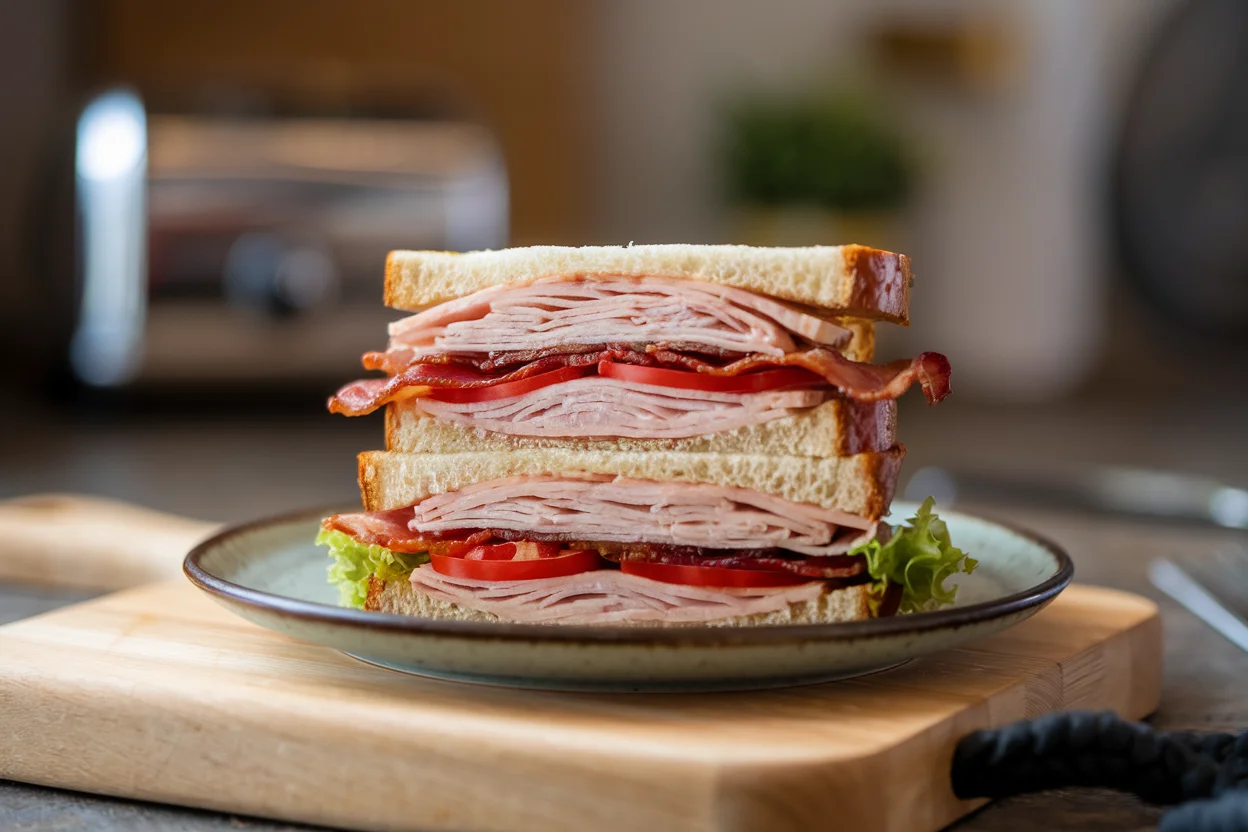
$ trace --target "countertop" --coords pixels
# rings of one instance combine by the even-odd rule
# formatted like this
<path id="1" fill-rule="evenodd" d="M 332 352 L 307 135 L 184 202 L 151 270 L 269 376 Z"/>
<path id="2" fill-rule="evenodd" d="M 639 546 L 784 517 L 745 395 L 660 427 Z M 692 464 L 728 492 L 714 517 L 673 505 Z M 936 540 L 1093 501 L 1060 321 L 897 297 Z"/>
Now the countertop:
<path id="1" fill-rule="evenodd" d="M 203 519 L 232 522 L 308 505 L 344 502 L 354 498 L 354 452 L 381 444 L 380 420 L 262 414 L 240 418 L 211 412 L 195 415 L 90 420 L 55 414 L 24 422 L 20 436 L 6 430 L 0 449 L 0 498 L 48 490 L 101 494 Z M 1116 398 L 1056 406 L 976 407 L 952 402 L 930 410 L 907 401 L 901 416 L 902 436 L 910 448 L 907 470 L 934 463 L 1016 471 L 1058 465 L 1108 463 L 1173 468 L 1242 483 L 1248 475 L 1247 403 L 1197 407 Z M 1248 544 L 1244 533 L 1176 527 L 996 505 L 986 508 L 992 515 L 1033 527 L 1067 547 L 1077 563 L 1077 580 L 1128 589 L 1160 600 L 1166 636 L 1163 702 L 1152 723 L 1164 729 L 1233 730 L 1248 728 L 1248 656 L 1149 587 L 1144 573 L 1150 559 Z M 0 782 L 0 830 L 57 829 L 288 830 L 302 827 Z M 1079 828 L 1113 830 L 1152 828 L 1161 812 L 1128 797 L 1092 790 L 1065 791 L 998 801 L 956 825 L 959 830 Z M 14 620 L 81 599 L 82 595 L 28 587 L 0 586 L 0 622 Z"/>

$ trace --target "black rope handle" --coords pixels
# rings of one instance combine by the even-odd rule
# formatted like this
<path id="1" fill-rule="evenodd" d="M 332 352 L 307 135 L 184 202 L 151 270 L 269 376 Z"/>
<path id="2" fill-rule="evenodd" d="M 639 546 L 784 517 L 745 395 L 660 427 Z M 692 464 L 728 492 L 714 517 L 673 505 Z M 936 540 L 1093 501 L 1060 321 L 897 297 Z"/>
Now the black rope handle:
<path id="1" fill-rule="evenodd" d="M 1064 787 L 1101 787 L 1126 792 L 1154 805 L 1181 805 L 1164 816 L 1159 828 L 1164 832 L 1248 832 L 1248 734 L 1200 734 L 1189 732 L 1159 732 L 1144 724 L 1129 722 L 1107 712 L 1066 712 L 972 733 L 960 741 L 955 752 L 951 773 L 954 792 L 959 798 L 994 798 Z"/>

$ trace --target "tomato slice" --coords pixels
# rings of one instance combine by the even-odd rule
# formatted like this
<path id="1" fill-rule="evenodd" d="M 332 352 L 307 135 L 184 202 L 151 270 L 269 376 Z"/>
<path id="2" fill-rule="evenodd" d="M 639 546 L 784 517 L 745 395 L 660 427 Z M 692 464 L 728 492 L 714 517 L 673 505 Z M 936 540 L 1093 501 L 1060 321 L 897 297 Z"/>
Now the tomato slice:
<path id="1" fill-rule="evenodd" d="M 781 368 L 748 373 L 737 376 L 716 376 L 694 371 L 652 367 L 604 361 L 598 364 L 599 374 L 604 377 L 650 385 L 726 393 L 750 393 L 809 386 L 826 385 L 827 381 L 819 375 L 800 368 Z"/>
<path id="2" fill-rule="evenodd" d="M 510 382 L 481 387 L 459 388 L 435 388 L 427 394 L 430 399 L 457 404 L 482 402 L 521 396 L 547 386 L 590 375 L 596 371 L 604 377 L 658 386 L 726 393 L 748 393 L 826 385 L 826 380 L 817 374 L 800 368 L 780 368 L 747 373 L 737 376 L 716 376 L 694 371 L 642 366 L 608 361 L 603 361 L 595 365 L 565 367 Z M 448 379 L 471 373 L 459 368 L 437 368 L 440 375 L 444 369 Z"/>
<path id="3" fill-rule="evenodd" d="M 434 570 L 447 576 L 486 581 L 511 581 L 561 577 L 598 569 L 603 565 L 603 561 L 596 552 L 589 550 L 570 550 L 556 556 L 517 560 L 483 559 L 473 559 L 443 555 L 431 555 L 431 565 Z M 494 549 L 517 544 L 501 544 L 496 547 L 478 547 L 485 549 Z"/>
<path id="4" fill-rule="evenodd" d="M 520 396 L 549 385 L 560 383 L 591 374 L 596 368 L 592 365 L 587 366 L 570 366 L 510 382 L 485 387 L 467 388 L 438 388 L 428 394 L 428 398 L 449 403 L 473 403 Z"/>
<path id="5" fill-rule="evenodd" d="M 624 560 L 621 564 L 621 572 L 666 583 L 699 586 L 730 588 L 734 587 L 745 588 L 788 586 L 811 582 L 812 578 L 782 572 L 677 564 L 672 564 L 644 561 Z"/>

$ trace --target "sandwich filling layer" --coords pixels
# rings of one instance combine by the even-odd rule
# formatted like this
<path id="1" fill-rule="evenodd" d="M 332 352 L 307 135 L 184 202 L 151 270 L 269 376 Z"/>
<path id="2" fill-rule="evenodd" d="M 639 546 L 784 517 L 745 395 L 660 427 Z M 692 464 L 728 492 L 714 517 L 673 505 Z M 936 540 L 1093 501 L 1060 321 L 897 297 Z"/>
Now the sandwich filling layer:
<path id="1" fill-rule="evenodd" d="M 775 612 L 833 589 L 868 584 L 876 613 L 896 611 L 908 588 L 918 587 L 912 605 L 952 595 L 941 586 L 945 576 L 972 564 L 950 545 L 942 524 L 925 503 L 914 528 L 898 534 L 876 520 L 743 488 L 688 482 L 664 482 L 579 473 L 517 476 L 486 481 L 430 497 L 406 508 L 326 517 L 320 541 L 329 545 L 336 562 L 330 573 L 348 603 L 362 605 L 370 581 L 406 578 L 418 590 L 443 601 L 517 621 L 578 620 L 582 612 L 603 621 L 645 620 L 658 610 L 683 622 Z"/>
<path id="2" fill-rule="evenodd" d="M 752 490 L 703 483 L 650 481 L 600 475 L 515 476 L 486 482 L 428 498 L 416 506 L 408 528 L 415 533 L 439 533 L 459 529 L 489 529 L 518 532 L 539 540 L 652 543 L 676 546 L 741 550 L 779 549 L 809 555 L 842 554 L 873 535 L 876 522 L 844 512 L 793 502 Z"/>
<path id="3" fill-rule="evenodd" d="M 606 278 L 598 279 L 545 279 L 526 286 L 492 287 L 459 300 L 441 305 L 390 325 L 389 358 L 397 365 L 406 365 L 425 355 L 449 353 L 484 353 L 555 348 L 575 344 L 671 342 L 685 346 L 694 352 L 781 355 L 796 349 L 795 337 L 832 347 L 842 346 L 851 338 L 849 330 L 747 291 L 706 283 L 658 278 Z"/>
<path id="4" fill-rule="evenodd" d="M 895 399 L 917 382 L 932 403 L 948 394 L 949 362 L 935 352 L 881 366 L 852 361 L 840 353 L 852 334 L 839 325 L 750 292 L 697 281 L 660 278 L 548 278 L 523 286 L 495 286 L 438 306 L 392 324 L 388 350 L 364 356 L 365 368 L 384 370 L 390 378 L 365 379 L 343 387 L 330 401 L 330 411 L 360 416 L 394 401 L 417 399 L 430 417 L 518 436 L 682 438 L 751 426 L 814 406 L 834 395 L 864 403 Z M 573 380 L 575 400 L 558 407 Z"/>
<path id="5" fill-rule="evenodd" d="M 523 623 L 600 624 L 660 622 L 675 623 L 701 623 L 779 612 L 794 604 L 813 602 L 829 590 L 820 581 L 778 587 L 714 588 L 666 583 L 614 570 L 601 569 L 560 577 L 520 581 L 487 581 L 443 575 L 427 564 L 413 570 L 410 579 L 413 588 L 437 600 L 497 616 L 501 620 Z"/>
<path id="6" fill-rule="evenodd" d="M 513 436 L 612 437 L 676 439 L 735 430 L 789 416 L 792 409 L 814 407 L 827 399 L 829 393 L 816 389 L 775 390 L 757 393 L 724 393 L 700 390 L 689 390 L 595 376 L 556 383 L 526 394 L 475 402 L 456 402 L 427 397 L 414 400 L 417 409 L 429 416 L 460 425 Z"/>

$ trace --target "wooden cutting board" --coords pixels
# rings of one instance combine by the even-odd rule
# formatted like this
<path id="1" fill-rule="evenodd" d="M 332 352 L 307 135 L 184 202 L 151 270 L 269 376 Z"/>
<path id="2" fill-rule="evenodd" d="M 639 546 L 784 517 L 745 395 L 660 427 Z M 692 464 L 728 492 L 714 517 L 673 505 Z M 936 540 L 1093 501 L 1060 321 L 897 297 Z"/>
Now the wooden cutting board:
<path id="1" fill-rule="evenodd" d="M 293 641 L 233 617 L 181 580 L 132 589 L 0 628 L 0 777 L 72 789 L 335 826 L 381 830 L 934 830 L 978 806 L 953 798 L 948 772 L 955 741 L 972 730 L 1066 708 L 1110 709 L 1137 719 L 1156 709 L 1160 691 L 1161 633 L 1157 608 L 1143 597 L 1075 585 L 1034 618 L 1004 633 L 873 676 L 805 688 L 738 694 L 571 694 L 508 690 L 421 679 L 365 665 L 327 648 Z"/>
<path id="2" fill-rule="evenodd" d="M 214 524 L 163 513 L 124 502 L 86 495 L 53 493 L 32 495 L 0 502 L 0 581 L 103 590 L 118 589 L 179 577 L 185 552 L 216 529 Z"/>

